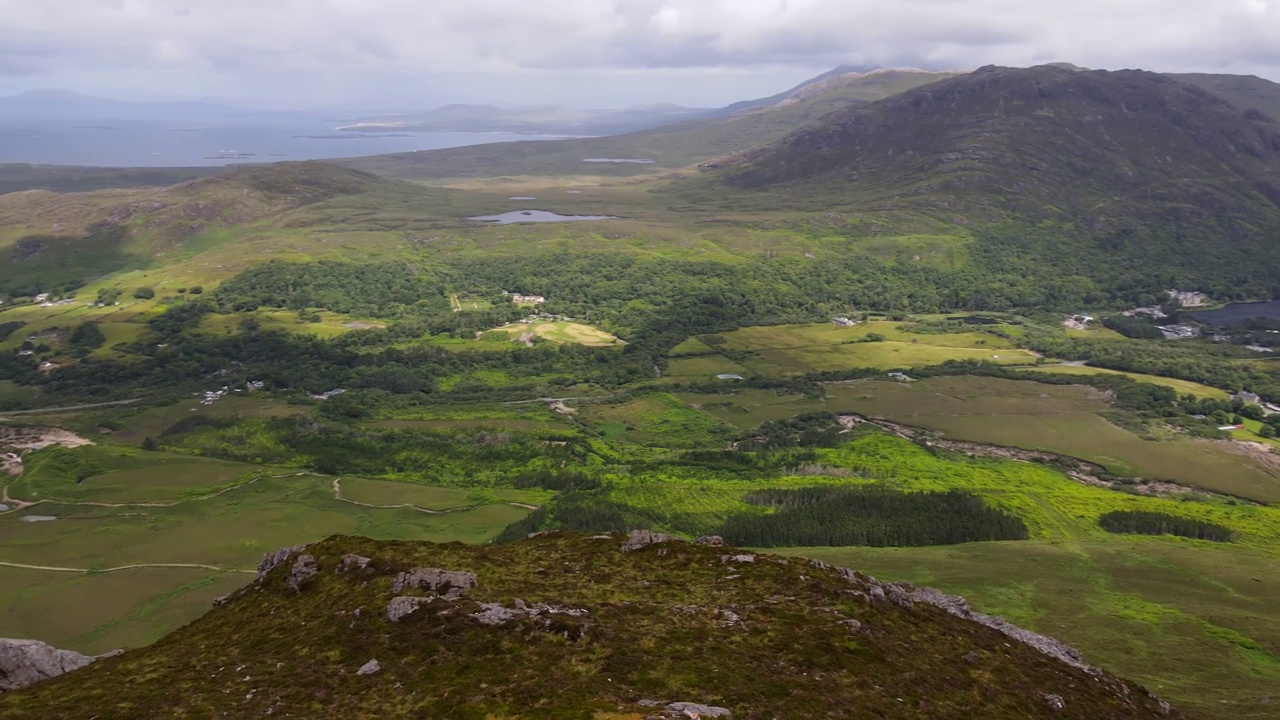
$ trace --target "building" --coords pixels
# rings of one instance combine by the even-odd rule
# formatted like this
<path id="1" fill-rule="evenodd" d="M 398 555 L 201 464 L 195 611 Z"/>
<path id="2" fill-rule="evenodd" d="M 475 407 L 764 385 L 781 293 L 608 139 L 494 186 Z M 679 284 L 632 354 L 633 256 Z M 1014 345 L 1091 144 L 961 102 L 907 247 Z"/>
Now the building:
<path id="1" fill-rule="evenodd" d="M 737 381 L 741 381 L 745 379 L 744 377 L 738 374 L 734 373 L 725 373 L 716 375 L 716 378 L 720 380 Z"/>
<path id="2" fill-rule="evenodd" d="M 833 324 L 840 326 L 846 327 L 850 327 L 854 326 L 858 323 L 846 317 L 841 316 L 832 318 Z"/>
<path id="3" fill-rule="evenodd" d="M 544 304 L 546 300 L 545 296 L 536 295 L 512 294 L 511 298 L 514 305 L 537 305 Z"/>
<path id="4" fill-rule="evenodd" d="M 1245 404 L 1256 405 L 1261 403 L 1261 397 L 1257 394 L 1247 391 L 1242 391 L 1229 397 L 1233 401 L 1237 400 Z"/>

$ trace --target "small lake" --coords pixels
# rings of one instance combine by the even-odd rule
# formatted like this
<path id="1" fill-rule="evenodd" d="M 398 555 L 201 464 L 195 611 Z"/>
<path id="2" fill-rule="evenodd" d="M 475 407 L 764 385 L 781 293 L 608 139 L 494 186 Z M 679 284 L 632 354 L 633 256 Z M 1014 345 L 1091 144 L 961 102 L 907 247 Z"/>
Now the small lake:
<path id="1" fill-rule="evenodd" d="M 531 223 L 566 222 L 616 219 L 616 216 L 564 215 L 552 212 L 539 210 L 526 210 L 522 211 L 510 211 L 502 214 L 470 217 L 466 218 L 468 220 L 500 224 Z"/>
<path id="2" fill-rule="evenodd" d="M 1199 322 L 1216 326 L 1228 326 L 1244 324 L 1251 320 L 1261 318 L 1280 320 L 1280 300 L 1274 300 L 1267 302 L 1245 303 L 1230 304 L 1220 309 L 1192 313 L 1192 317 Z"/>

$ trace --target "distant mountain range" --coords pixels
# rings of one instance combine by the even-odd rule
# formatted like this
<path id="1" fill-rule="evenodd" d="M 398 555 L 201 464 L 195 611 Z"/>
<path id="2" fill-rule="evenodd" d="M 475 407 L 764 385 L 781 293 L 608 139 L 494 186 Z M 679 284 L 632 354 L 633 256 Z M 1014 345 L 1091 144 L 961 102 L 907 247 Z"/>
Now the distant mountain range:
<path id="1" fill-rule="evenodd" d="M 0 97 L 0 119 L 7 122 L 20 121 L 46 122 L 71 120 L 89 122 L 150 120 L 155 121 L 230 119 L 269 115 L 273 113 L 199 101 L 124 101 L 90 96 L 63 90 L 36 90 L 13 96 Z"/>

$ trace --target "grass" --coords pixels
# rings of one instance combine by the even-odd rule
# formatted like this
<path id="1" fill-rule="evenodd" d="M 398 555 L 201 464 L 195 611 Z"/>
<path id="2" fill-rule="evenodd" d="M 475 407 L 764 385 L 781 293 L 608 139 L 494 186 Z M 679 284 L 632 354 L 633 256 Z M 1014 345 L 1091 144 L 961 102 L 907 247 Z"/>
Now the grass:
<path id="1" fill-rule="evenodd" d="M 51 684 L 0 697 L 0 713 L 12 718 L 59 717 L 88 710 L 110 718 L 135 716 L 141 711 L 176 717 L 193 715 L 405 718 L 409 717 L 637 720 L 654 712 L 636 702 L 641 698 L 682 699 L 729 708 L 745 718 L 863 716 L 891 719 L 969 716 L 1007 720 L 1046 714 L 1044 693 L 1054 692 L 1081 718 L 1156 716 L 1158 703 L 1139 688 L 1126 689 L 1051 660 L 989 628 L 959 621 L 936 609 L 855 600 L 849 593 L 872 587 L 797 559 L 770 557 L 725 568 L 721 549 L 680 542 L 623 554 L 618 536 L 595 539 L 570 534 L 483 547 L 378 542 L 352 537 L 332 538 L 309 549 L 320 571 L 296 591 L 286 585 L 287 566 L 279 568 L 251 590 L 150 648 L 101 662 Z M 456 601 L 444 601 L 393 624 L 384 615 L 394 573 L 418 566 L 474 571 L 478 584 Z M 582 616 L 552 615 L 550 627 L 529 619 L 488 627 L 468 618 L 486 602 L 514 606 L 517 598 L 586 610 Z M 356 574 L 334 571 L 348 552 L 370 558 L 370 567 Z M 361 678 L 354 671 L 376 656 L 382 670 Z"/>
<path id="2" fill-rule="evenodd" d="M 1087 661 L 1129 676 L 1180 708 L 1205 718 L 1260 718 L 1275 717 L 1262 688 L 1280 682 L 1280 616 L 1271 600 L 1279 590 L 1280 558 L 1237 548 L 1161 538 L 1130 538 L 1120 541 L 987 543 L 935 548 L 803 548 L 784 551 L 855 568 L 881 577 L 908 580 L 966 596 L 976 609 L 1001 616 L 1079 648 Z"/>
<path id="3" fill-rule="evenodd" d="M 716 347 L 727 352 L 747 353 L 741 361 L 752 373 L 766 376 L 806 374 L 812 372 L 864 367 L 894 369 L 933 365 L 950 360 L 979 360 L 1005 364 L 1027 364 L 1035 361 L 1036 356 L 1028 351 L 1014 348 L 1008 340 L 994 335 L 975 332 L 940 334 L 911 332 L 902 322 L 872 320 L 852 327 L 822 324 L 751 327 L 717 335 Z M 688 354 L 700 348 L 696 345 L 678 346 Z M 882 337 L 882 341 L 868 342 L 867 338 L 872 332 Z M 705 348 L 706 341 L 694 339 Z"/>
<path id="4" fill-rule="evenodd" d="M 561 321 L 550 322 L 516 323 L 500 327 L 496 330 L 508 332 L 514 339 L 524 334 L 531 333 L 542 339 L 559 344 L 579 344 L 592 347 L 604 347 L 617 346 L 626 344 L 611 334 L 587 324 Z"/>
<path id="5" fill-rule="evenodd" d="M 671 395 L 654 393 L 619 404 L 583 405 L 582 416 L 609 439 L 654 448 L 689 448 L 714 443 L 716 438 L 723 437 L 728 428 L 712 416 L 692 408 Z"/>
<path id="6" fill-rule="evenodd" d="M 171 507 L 138 507 L 107 508 L 45 502 L 25 512 L 0 515 L 0 562 L 75 568 L 104 568 L 143 563 L 197 563 L 232 569 L 253 569 L 263 552 L 344 532 L 382 538 L 408 538 L 437 541 L 485 542 L 530 511 L 505 503 L 540 499 L 538 492 L 498 491 L 475 499 L 462 492 L 378 481 L 344 480 L 344 492 L 363 502 L 409 498 L 432 505 L 459 503 L 473 509 L 431 516 L 411 509 L 366 508 L 333 499 L 332 478 L 289 473 L 281 477 L 267 477 L 207 500 L 189 500 Z M 210 600 L 244 581 L 244 576 L 205 571 L 152 568 L 101 574 L 55 574 L 42 571 L 0 567 L 0 607 L 0 635 L 52 639 L 81 651 L 98 652 L 123 645 L 135 646 L 155 639 L 206 612 Z M 153 484 L 149 493 L 137 484 L 118 499 L 169 501 L 187 480 L 158 468 L 136 471 Z M 37 523 L 19 521 L 22 514 L 57 515 L 58 521 Z M 235 464 L 186 459 L 204 469 Z M 22 498 L 16 486 L 10 492 Z"/>
<path id="7" fill-rule="evenodd" d="M 1124 375 L 1138 381 L 1168 387 L 1183 395 L 1225 400 L 1229 397 L 1226 391 L 1198 383 L 1172 378 L 1129 372 L 1125 372 L 1085 366 L 1059 366 L 1050 365 L 1027 368 L 1028 371 L 1087 376 L 1097 374 L 1107 374 Z"/>
<path id="8" fill-rule="evenodd" d="M 911 383 L 873 382 L 829 384 L 825 400 L 812 400 L 765 391 L 742 390 L 732 395 L 685 395 L 681 398 L 744 430 L 764 421 L 791 417 L 803 411 L 858 412 L 940 432 L 951 438 L 1055 452 L 1099 463 L 1115 474 L 1171 481 L 1264 502 L 1280 502 L 1280 474 L 1219 442 L 1187 439 L 1160 441 L 1145 440 L 1099 416 L 1108 408 L 1103 394 L 1084 386 L 1054 386 L 995 378 L 945 377 Z"/>
<path id="9" fill-rule="evenodd" d="M 251 313 L 221 314 L 209 314 L 203 318 L 200 326 L 203 331 L 221 335 L 232 335 L 239 331 L 240 323 L 251 318 L 257 321 L 264 330 L 277 330 L 327 339 L 339 336 L 357 329 L 364 329 L 376 327 L 387 327 L 385 322 L 357 318 L 327 311 L 317 312 L 321 319 L 318 323 L 302 319 L 297 312 L 278 310 L 259 310 Z"/>

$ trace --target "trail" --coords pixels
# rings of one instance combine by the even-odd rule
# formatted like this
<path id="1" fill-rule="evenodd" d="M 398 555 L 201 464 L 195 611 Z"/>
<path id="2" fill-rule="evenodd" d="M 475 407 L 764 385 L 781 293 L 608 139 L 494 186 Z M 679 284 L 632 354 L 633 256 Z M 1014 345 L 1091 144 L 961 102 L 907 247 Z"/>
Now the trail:
<path id="1" fill-rule="evenodd" d="M 27 501 L 11 498 L 8 493 L 8 485 L 4 486 L 0 492 L 0 503 L 11 504 L 14 510 L 29 508 L 46 502 L 57 505 L 110 508 L 168 508 L 191 502 L 206 501 L 230 492 L 247 487 L 265 479 L 275 479 L 315 474 L 304 471 L 285 475 L 259 475 L 244 482 L 228 486 L 205 495 L 165 502 L 149 502 L 145 501 L 114 503 L 95 501 L 69 500 L 54 498 L 46 498 L 35 501 Z"/>
<path id="2" fill-rule="evenodd" d="M 33 409 L 29 410 L 7 411 L 0 412 L 0 419 L 14 416 L 72 411 L 126 405 L 132 404 L 140 401 L 141 397 L 132 399 L 92 404 L 86 404 L 70 406 Z"/>
<path id="3" fill-rule="evenodd" d="M 356 501 L 342 496 L 341 478 L 334 478 L 332 485 L 335 500 L 371 509 L 411 509 L 418 512 L 430 515 L 445 515 L 473 510 L 484 506 L 487 503 L 483 503 L 442 510 L 437 510 L 425 508 L 410 504 L 401 504 L 387 505 L 373 504 Z M 540 509 L 536 506 L 512 501 L 507 501 L 502 504 L 533 510 Z"/>
<path id="4" fill-rule="evenodd" d="M 235 569 L 203 564 L 185 563 L 158 563 L 134 564 L 102 569 L 33 565 L 0 561 L 0 566 L 21 569 L 88 574 L 89 573 L 105 573 L 122 571 L 134 569 L 159 568 L 200 569 L 219 572 L 255 574 L 257 570 L 243 569 Z"/>

